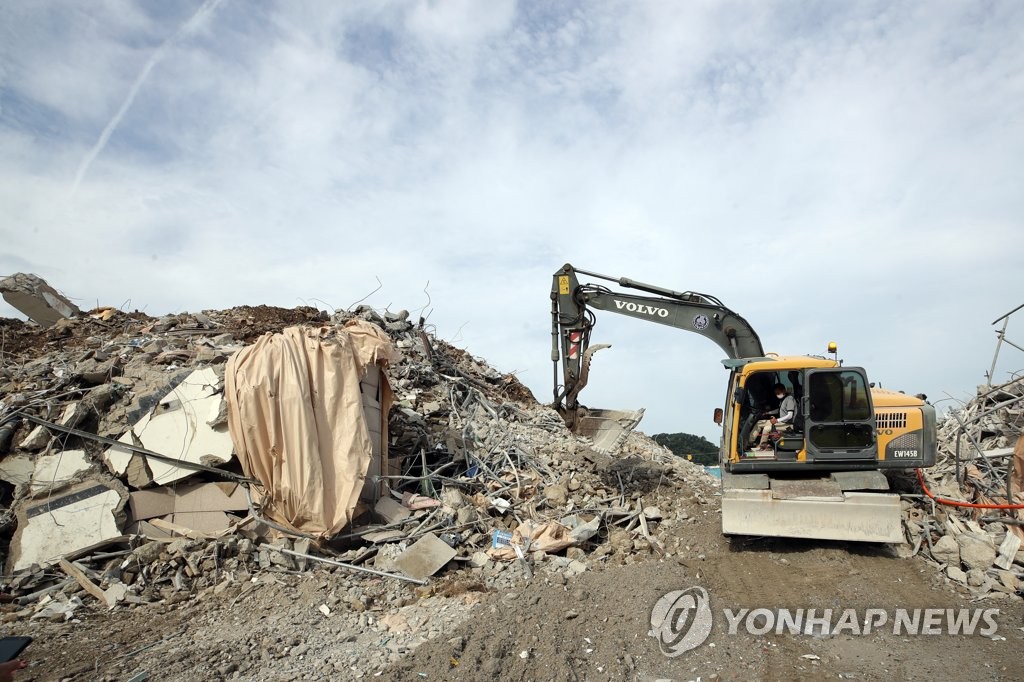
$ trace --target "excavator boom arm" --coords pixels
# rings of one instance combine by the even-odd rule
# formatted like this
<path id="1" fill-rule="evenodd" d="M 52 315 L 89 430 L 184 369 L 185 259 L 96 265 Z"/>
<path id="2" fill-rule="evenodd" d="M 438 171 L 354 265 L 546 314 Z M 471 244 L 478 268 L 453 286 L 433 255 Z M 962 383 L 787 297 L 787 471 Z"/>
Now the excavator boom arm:
<path id="1" fill-rule="evenodd" d="M 590 333 L 595 320 L 591 309 L 608 311 L 698 334 L 717 344 L 729 358 L 762 357 L 764 353 L 759 337 L 746 320 L 726 307 L 715 297 L 693 292 L 680 292 L 643 283 L 627 278 L 615 278 L 577 269 L 568 263 L 554 274 L 551 294 L 552 306 L 552 360 L 555 364 L 555 404 L 572 411 L 576 408 L 578 394 L 586 384 L 590 355 Z M 628 292 L 617 292 L 599 285 L 579 283 L 577 273 L 611 281 L 625 288 L 631 288 L 658 295 L 646 296 Z M 563 364 L 561 390 L 559 386 L 558 362 L 561 358 Z"/>

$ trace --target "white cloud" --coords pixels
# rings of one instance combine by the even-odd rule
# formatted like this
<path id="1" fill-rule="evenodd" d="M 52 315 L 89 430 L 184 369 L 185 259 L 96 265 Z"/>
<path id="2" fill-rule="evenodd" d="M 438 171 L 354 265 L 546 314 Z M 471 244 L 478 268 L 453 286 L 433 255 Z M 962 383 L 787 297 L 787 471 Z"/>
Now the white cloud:
<path id="1" fill-rule="evenodd" d="M 550 394 L 548 298 L 551 274 L 563 263 L 717 296 L 754 323 L 769 349 L 815 353 L 834 337 L 848 358 L 888 385 L 935 394 L 968 391 L 988 366 L 993 341 L 988 322 L 1021 302 L 1022 205 L 1018 163 L 1024 149 L 1024 54 L 1016 48 L 1024 17 L 1018 5 L 689 3 L 288 3 L 256 5 L 226 1 L 193 31 L 168 45 L 73 197 L 68 196 L 77 169 L 153 54 L 201 6 L 116 3 L 11 5 L 0 10 L 0 268 L 31 268 L 87 304 L 131 302 L 151 313 L 252 303 L 294 305 L 315 299 L 346 306 L 385 282 L 370 304 L 418 308 L 428 279 L 438 332 L 521 376 L 543 400 Z M 713 433 L 707 417 L 724 395 L 717 349 L 692 337 L 603 314 L 595 336 L 616 346 L 600 355 L 584 402 L 612 407 L 649 406 L 647 429 Z M 1020 366 L 1008 352 L 1001 372 Z"/>

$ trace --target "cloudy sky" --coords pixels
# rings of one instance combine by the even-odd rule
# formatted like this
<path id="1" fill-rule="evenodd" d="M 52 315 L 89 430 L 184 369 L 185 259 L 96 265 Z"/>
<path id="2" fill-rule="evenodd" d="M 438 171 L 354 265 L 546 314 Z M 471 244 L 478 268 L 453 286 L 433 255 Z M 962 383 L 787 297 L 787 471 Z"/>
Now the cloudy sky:
<path id="1" fill-rule="evenodd" d="M 551 274 L 563 264 L 714 295 L 752 322 L 769 351 L 820 354 L 828 340 L 839 341 L 842 356 L 888 387 L 964 398 L 983 380 L 996 342 L 991 321 L 1024 301 L 1024 4 L 1017 2 L 514 2 L 502 0 L 376 2 L 119 1 L 73 2 L 16 0 L 0 4 L 0 274 L 35 271 L 88 309 L 99 303 L 158 314 L 250 304 L 348 306 L 383 284 L 366 302 L 380 308 L 423 310 L 439 335 L 516 374 L 543 400 L 550 400 L 549 301 Z M 725 396 L 720 349 L 696 336 L 604 313 L 593 337 L 614 347 L 598 355 L 583 403 L 603 407 L 648 407 L 647 432 L 684 430 L 717 439 L 710 416 Z M 1024 354 L 1011 348 L 1002 354 L 996 378 L 1024 367 Z M 1024 311 L 1007 334 L 1024 345 Z M 0 302 L 0 316 L 18 315 Z"/>

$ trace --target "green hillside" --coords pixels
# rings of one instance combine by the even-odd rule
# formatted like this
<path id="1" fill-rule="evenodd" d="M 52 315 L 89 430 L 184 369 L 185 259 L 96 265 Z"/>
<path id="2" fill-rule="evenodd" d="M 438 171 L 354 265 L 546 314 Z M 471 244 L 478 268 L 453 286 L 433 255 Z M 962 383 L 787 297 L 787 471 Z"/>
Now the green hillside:
<path id="1" fill-rule="evenodd" d="M 675 454 L 684 458 L 691 458 L 696 463 L 707 465 L 714 465 L 718 463 L 718 447 L 703 437 L 686 433 L 663 433 L 653 435 L 652 439 L 661 445 L 665 446 Z"/>

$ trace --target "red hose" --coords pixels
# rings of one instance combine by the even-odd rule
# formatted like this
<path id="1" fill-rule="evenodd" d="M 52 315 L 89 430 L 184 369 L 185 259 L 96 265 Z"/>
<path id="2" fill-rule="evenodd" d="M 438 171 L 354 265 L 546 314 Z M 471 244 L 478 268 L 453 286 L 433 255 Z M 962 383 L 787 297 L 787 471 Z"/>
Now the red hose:
<path id="1" fill-rule="evenodd" d="M 1012 510 L 1024 509 L 1024 504 L 993 504 L 973 503 L 942 498 L 935 496 L 928 488 L 925 483 L 921 469 L 919 467 L 916 471 L 918 479 L 925 494 L 933 500 L 941 504 L 950 506 L 983 509 L 989 509 Z"/>

